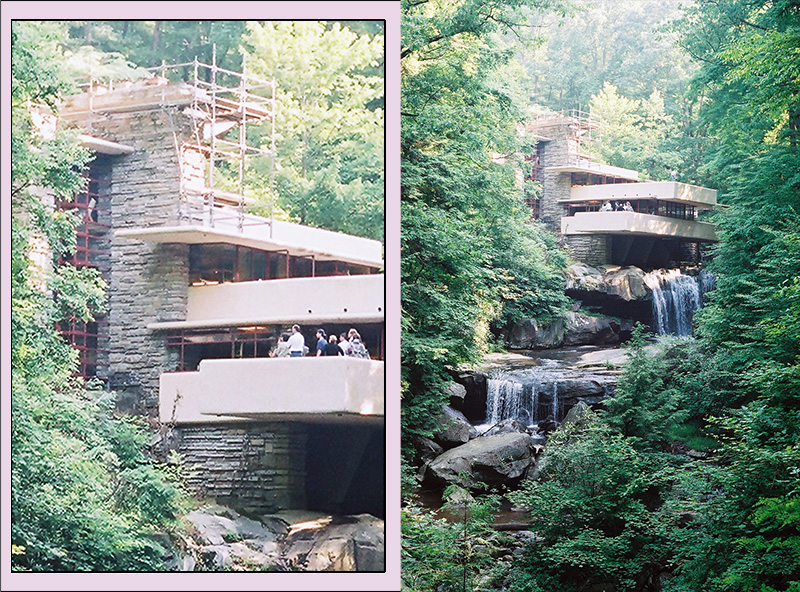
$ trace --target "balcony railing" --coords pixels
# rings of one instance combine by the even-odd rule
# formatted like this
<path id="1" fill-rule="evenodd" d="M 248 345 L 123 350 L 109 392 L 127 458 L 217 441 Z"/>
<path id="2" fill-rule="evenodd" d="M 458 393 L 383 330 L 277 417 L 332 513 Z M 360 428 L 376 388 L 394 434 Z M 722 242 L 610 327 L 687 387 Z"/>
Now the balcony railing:
<path id="1" fill-rule="evenodd" d="M 160 420 L 167 424 L 190 424 L 232 421 L 287 419 L 306 421 L 357 421 L 382 420 L 384 415 L 384 362 L 348 357 L 303 357 L 299 358 L 272 358 L 203 360 L 196 372 L 165 373 L 160 376 Z"/>
<path id="2" fill-rule="evenodd" d="M 189 287 L 186 319 L 156 323 L 147 326 L 152 329 L 159 329 L 245 325 L 263 325 L 287 323 L 324 323 L 328 322 L 367 323 L 383 322 L 385 317 L 384 274 L 336 276 L 278 279 Z"/>
<path id="3" fill-rule="evenodd" d="M 569 200 L 563 200 L 571 203 L 594 200 L 651 200 L 672 201 L 694 205 L 700 208 L 711 209 L 717 204 L 717 191 L 709 188 L 677 182 L 642 182 L 640 183 L 601 184 L 600 185 L 572 186 Z"/>
<path id="4" fill-rule="evenodd" d="M 655 215 L 621 211 L 610 212 L 581 212 L 571 216 L 564 216 L 561 220 L 561 234 L 566 235 L 595 234 L 634 234 L 702 241 L 716 241 L 717 237 L 713 225 L 709 223 L 665 217 Z"/>

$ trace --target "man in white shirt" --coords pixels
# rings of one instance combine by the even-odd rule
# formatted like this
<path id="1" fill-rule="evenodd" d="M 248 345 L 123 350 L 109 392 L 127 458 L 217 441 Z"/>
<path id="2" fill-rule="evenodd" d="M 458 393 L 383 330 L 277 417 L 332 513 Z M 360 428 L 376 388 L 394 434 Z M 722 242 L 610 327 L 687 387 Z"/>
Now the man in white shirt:
<path id="1" fill-rule="evenodd" d="M 300 326 L 296 324 L 292 326 L 292 333 L 288 340 L 290 355 L 292 357 L 302 357 L 305 346 L 305 340 L 300 330 Z"/>

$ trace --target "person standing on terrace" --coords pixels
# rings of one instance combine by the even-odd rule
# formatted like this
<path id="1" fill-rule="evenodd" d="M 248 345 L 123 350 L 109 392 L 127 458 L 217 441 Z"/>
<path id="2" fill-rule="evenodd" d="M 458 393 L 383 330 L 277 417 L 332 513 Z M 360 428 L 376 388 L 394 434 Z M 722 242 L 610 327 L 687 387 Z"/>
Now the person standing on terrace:
<path id="1" fill-rule="evenodd" d="M 316 333 L 317 342 L 316 347 L 316 356 L 321 356 L 325 355 L 325 350 L 328 342 L 327 341 L 325 329 L 319 328 Z"/>
<path id="2" fill-rule="evenodd" d="M 337 342 L 337 338 L 335 334 L 331 334 L 327 343 L 324 351 L 324 355 L 329 356 L 344 356 L 345 354 L 339 346 Z"/>
<path id="3" fill-rule="evenodd" d="M 292 333 L 288 340 L 290 353 L 290 357 L 302 357 L 305 349 L 305 340 L 300 330 L 299 325 L 295 324 L 292 327 Z"/>

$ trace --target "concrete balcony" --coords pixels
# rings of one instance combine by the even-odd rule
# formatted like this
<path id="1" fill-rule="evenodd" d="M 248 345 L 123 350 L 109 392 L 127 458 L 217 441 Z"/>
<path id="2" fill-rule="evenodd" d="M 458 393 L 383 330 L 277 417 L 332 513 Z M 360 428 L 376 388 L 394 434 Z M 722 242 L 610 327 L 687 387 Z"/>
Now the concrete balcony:
<path id="1" fill-rule="evenodd" d="M 582 158 L 574 154 L 568 158 L 566 163 L 558 166 L 549 166 L 544 170 L 549 171 L 563 173 L 582 173 L 610 177 L 632 181 L 637 181 L 639 177 L 638 172 L 620 167 L 598 163 L 586 158 Z"/>
<path id="2" fill-rule="evenodd" d="M 376 268 L 383 268 L 382 245 L 380 241 L 302 225 L 248 214 L 241 214 L 233 207 L 212 207 L 200 204 L 197 210 L 191 210 L 175 225 L 161 225 L 119 229 L 114 232 L 117 237 L 160 243 L 210 244 L 217 243 L 233 244 L 262 250 L 284 252 L 300 257 L 313 257 L 320 261 L 339 261 Z"/>
<path id="3" fill-rule="evenodd" d="M 717 240 L 713 224 L 708 223 L 632 212 L 618 211 L 611 212 L 581 212 L 571 216 L 565 216 L 561 218 L 561 234 L 566 235 L 597 234 L 619 234 L 651 236 L 682 239 L 694 241 L 706 241 L 713 242 Z"/>
<path id="4" fill-rule="evenodd" d="M 383 274 L 277 279 L 188 287 L 187 319 L 148 324 L 149 329 L 167 329 L 262 325 L 290 323 L 383 323 L 385 316 L 385 283 Z"/>
<path id="5" fill-rule="evenodd" d="M 560 200 L 564 203 L 595 201 L 633 200 L 642 199 L 669 201 L 694 206 L 700 209 L 712 209 L 717 203 L 717 191 L 708 188 L 677 182 L 644 182 L 640 183 L 626 183 L 580 186 L 572 186 L 569 200 Z"/>
<path id="6" fill-rule="evenodd" d="M 300 358 L 269 358 L 202 360 L 196 372 L 165 373 L 160 376 L 160 419 L 163 423 L 182 424 L 197 424 L 227 421 L 293 420 L 315 422 L 383 422 L 385 397 L 384 362 L 350 357 L 305 357 Z"/>

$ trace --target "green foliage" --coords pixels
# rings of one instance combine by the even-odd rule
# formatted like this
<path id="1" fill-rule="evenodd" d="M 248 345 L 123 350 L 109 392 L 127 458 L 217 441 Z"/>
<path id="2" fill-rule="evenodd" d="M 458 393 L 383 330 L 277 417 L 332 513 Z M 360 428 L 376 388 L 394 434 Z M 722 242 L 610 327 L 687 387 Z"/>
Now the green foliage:
<path id="1" fill-rule="evenodd" d="M 499 498 L 495 495 L 486 495 L 481 498 L 449 502 L 444 505 L 444 509 L 460 516 L 460 520 L 448 520 L 436 517 L 429 512 L 412 505 L 401 509 L 401 522 L 403 537 L 402 556 L 402 590 L 417 592 L 457 592 L 495 590 L 507 572 L 492 556 L 503 543 L 502 537 L 492 529 L 492 523 L 499 505 Z M 444 495 L 448 495 L 453 489 L 448 487 Z"/>
<path id="2" fill-rule="evenodd" d="M 566 264 L 566 257 L 545 229 L 530 222 L 530 215 L 514 176 L 520 165 L 516 157 L 492 158 L 493 154 L 517 155 L 527 143 L 518 136 L 516 125 L 523 113 L 502 73 L 510 56 L 492 45 L 486 34 L 518 22 L 525 9 L 538 7 L 536 2 L 499 2 L 491 0 L 433 5 L 407 3 L 403 5 L 401 182 L 402 209 L 401 262 L 403 405 L 404 438 L 429 433 L 441 405 L 446 401 L 447 371 L 465 362 L 475 362 L 488 350 L 491 328 L 498 332 L 515 319 L 535 316 L 547 321 L 563 315 L 567 307 L 560 274 Z"/>
<path id="3" fill-rule="evenodd" d="M 11 360 L 12 364 L 11 439 L 11 511 L 12 569 L 31 571 L 149 571 L 162 569 L 163 549 L 149 537 L 153 529 L 172 526 L 181 492 L 143 454 L 147 432 L 113 415 L 108 404 L 100 399 L 101 391 L 87 391 L 72 375 L 77 354 L 56 334 L 55 322 L 74 316 L 88 321 L 102 308 L 104 287 L 96 271 L 66 266 L 53 270 L 55 255 L 74 249 L 75 217 L 45 205 L 42 194 L 67 201 L 83 186 L 81 172 L 89 156 L 65 135 L 46 142 L 33 131 L 25 101 L 54 103 L 53 93 L 68 88 L 59 78 L 62 56 L 58 36 L 65 32 L 53 23 L 14 22 L 13 57 L 14 94 L 12 107 L 13 195 L 11 274 Z M 34 246 L 43 253 L 36 259 L 31 252 Z"/>
<path id="4" fill-rule="evenodd" d="M 761 405 L 751 404 L 733 413 L 720 424 L 726 434 L 722 441 L 723 462 L 711 473 L 695 473 L 693 477 L 703 483 L 700 489 L 701 495 L 687 498 L 688 508 L 702 519 L 691 522 L 683 553 L 685 558 L 668 590 L 685 591 L 701 589 L 735 591 L 795 589 L 800 583 L 800 530 L 797 518 L 797 492 L 800 487 L 798 436 L 800 422 L 797 412 L 787 413 Z"/>
<path id="5" fill-rule="evenodd" d="M 275 164 L 276 187 L 281 205 L 302 223 L 379 239 L 383 239 L 384 193 L 384 111 L 376 105 L 383 101 L 383 78 L 376 69 L 383 61 L 384 35 L 360 35 L 347 28 L 319 21 L 266 21 L 248 23 L 243 42 L 249 71 L 255 75 L 276 80 L 279 111 L 276 132 L 277 160 Z"/>
<path id="6" fill-rule="evenodd" d="M 588 584 L 603 589 L 619 591 L 640 589 L 647 582 L 657 578 L 672 562 L 674 549 L 671 540 L 677 529 L 678 518 L 664 499 L 675 469 L 666 457 L 637 451 L 631 440 L 613 432 L 590 410 L 583 421 L 566 425 L 552 435 L 540 464 L 541 475 L 538 481 L 526 483 L 521 490 L 510 495 L 515 504 L 528 508 L 533 518 L 532 532 L 537 536 L 510 579 L 513 590 L 585 590 Z"/>
<path id="7" fill-rule="evenodd" d="M 240 39 L 245 29 L 245 21 L 238 20 L 188 21 L 169 20 L 163 21 L 68 21 L 72 40 L 70 49 L 79 53 L 89 43 L 103 54 L 105 60 L 116 60 L 116 56 L 121 54 L 128 60 L 143 67 L 153 67 L 161 65 L 163 59 L 168 64 L 191 62 L 196 56 L 203 63 L 211 65 L 215 44 L 217 64 L 226 69 L 238 72 L 241 68 L 241 56 L 238 51 Z"/>
<path id="8" fill-rule="evenodd" d="M 688 414 L 680 408 L 681 399 L 679 393 L 667 387 L 664 377 L 666 373 L 666 365 L 663 356 L 646 351 L 645 327 L 637 323 L 627 346 L 628 359 L 612 397 L 607 398 L 606 404 L 608 409 L 607 420 L 609 426 L 624 436 L 631 438 L 643 447 L 666 449 L 670 443 L 672 434 L 677 426 Z"/>
<path id="9" fill-rule="evenodd" d="M 663 180 L 670 177 L 670 171 L 682 167 L 679 158 L 672 146 L 667 145 L 667 139 L 677 135 L 678 130 L 671 115 L 666 113 L 663 95 L 657 90 L 653 90 L 649 97 L 642 99 L 632 99 L 619 95 L 615 86 L 606 82 L 600 92 L 592 96 L 590 106 L 592 114 L 600 117 L 602 121 L 602 141 L 599 145 L 600 158 L 605 162 L 638 171 L 645 178 Z"/>
<path id="10" fill-rule="evenodd" d="M 641 0 L 634 2 L 626 0 L 591 0 L 574 4 L 573 10 L 567 15 L 544 13 L 531 19 L 531 33 L 544 38 L 540 46 L 520 48 L 520 59 L 527 69 L 531 82 L 531 100 L 556 110 L 586 107 L 592 96 L 598 94 L 606 83 L 611 83 L 625 96 L 635 100 L 645 99 L 656 90 L 666 98 L 669 112 L 677 114 L 683 106 L 682 94 L 693 65 L 674 45 L 675 35 L 663 27 L 680 13 L 678 1 Z"/>

